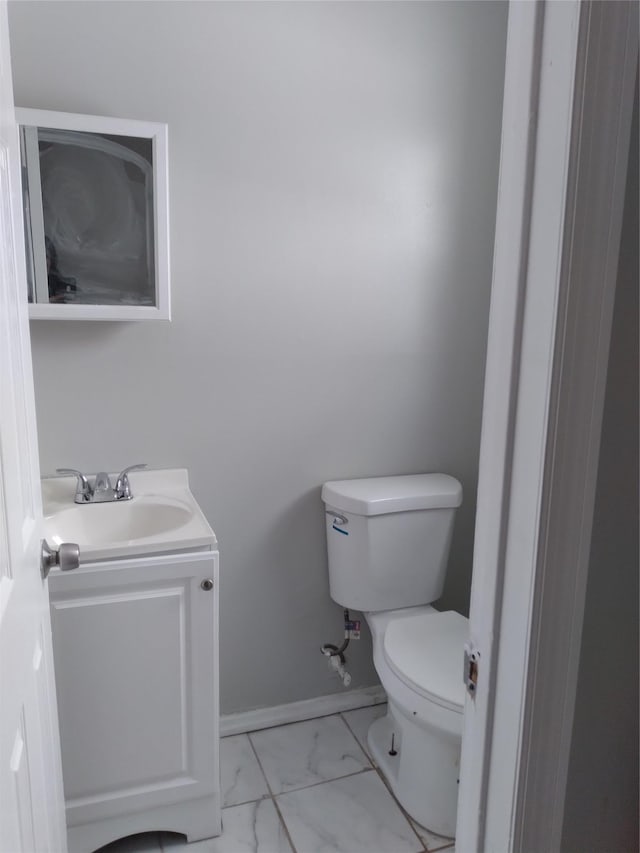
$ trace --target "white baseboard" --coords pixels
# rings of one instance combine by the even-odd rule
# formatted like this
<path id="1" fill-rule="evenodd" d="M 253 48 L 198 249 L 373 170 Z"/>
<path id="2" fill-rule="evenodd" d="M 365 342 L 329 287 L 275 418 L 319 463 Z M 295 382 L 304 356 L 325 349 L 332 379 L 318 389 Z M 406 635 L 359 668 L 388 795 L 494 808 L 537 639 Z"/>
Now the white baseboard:
<path id="1" fill-rule="evenodd" d="M 310 719 L 382 703 L 387 699 L 384 689 L 379 685 L 374 687 L 356 689 L 281 705 L 220 716 L 220 737 L 228 736 Z"/>

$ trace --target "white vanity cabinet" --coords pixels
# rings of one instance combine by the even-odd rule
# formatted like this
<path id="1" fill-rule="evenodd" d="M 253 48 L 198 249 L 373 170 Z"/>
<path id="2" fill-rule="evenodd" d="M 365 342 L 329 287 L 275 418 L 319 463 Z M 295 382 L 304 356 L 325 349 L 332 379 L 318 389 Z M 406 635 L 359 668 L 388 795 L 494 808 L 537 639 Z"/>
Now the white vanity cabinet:
<path id="1" fill-rule="evenodd" d="M 88 853 L 117 838 L 143 831 L 167 830 L 186 834 L 190 842 L 220 834 L 218 658 L 218 551 L 201 550 L 88 563 L 71 572 L 52 571 L 49 580 L 69 846 L 71 853 Z"/>

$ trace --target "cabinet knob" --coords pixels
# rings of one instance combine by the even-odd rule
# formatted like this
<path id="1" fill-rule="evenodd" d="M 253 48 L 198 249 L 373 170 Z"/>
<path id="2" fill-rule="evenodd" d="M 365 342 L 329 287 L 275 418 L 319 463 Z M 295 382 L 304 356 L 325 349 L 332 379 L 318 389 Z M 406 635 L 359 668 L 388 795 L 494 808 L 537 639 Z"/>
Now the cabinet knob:
<path id="1" fill-rule="evenodd" d="M 212 579 L 206 579 L 201 582 L 201 588 L 206 591 L 211 591 L 213 588 L 214 584 Z"/>

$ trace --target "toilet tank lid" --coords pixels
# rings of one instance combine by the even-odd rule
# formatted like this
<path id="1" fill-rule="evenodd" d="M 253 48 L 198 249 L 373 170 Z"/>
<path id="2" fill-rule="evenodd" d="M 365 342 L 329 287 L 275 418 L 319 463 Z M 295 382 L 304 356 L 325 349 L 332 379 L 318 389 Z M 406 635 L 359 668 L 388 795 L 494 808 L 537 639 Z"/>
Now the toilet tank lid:
<path id="1" fill-rule="evenodd" d="M 371 516 L 389 513 L 417 510 L 458 507 L 462 501 L 462 486 L 453 476 L 437 473 L 332 481 L 325 483 L 322 488 L 322 501 L 333 508 L 364 516 Z"/>

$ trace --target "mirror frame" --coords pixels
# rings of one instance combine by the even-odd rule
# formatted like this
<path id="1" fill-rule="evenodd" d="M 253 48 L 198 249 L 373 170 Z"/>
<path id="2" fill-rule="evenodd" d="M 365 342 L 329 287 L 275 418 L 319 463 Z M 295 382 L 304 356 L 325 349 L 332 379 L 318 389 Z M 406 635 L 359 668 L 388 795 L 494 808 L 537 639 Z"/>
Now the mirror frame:
<path id="1" fill-rule="evenodd" d="M 133 321 L 132 320 L 171 320 L 169 259 L 168 170 L 168 124 L 16 107 L 15 112 L 18 125 L 143 138 L 152 140 L 153 208 L 155 268 L 155 306 L 57 304 L 29 302 L 29 319 Z"/>

